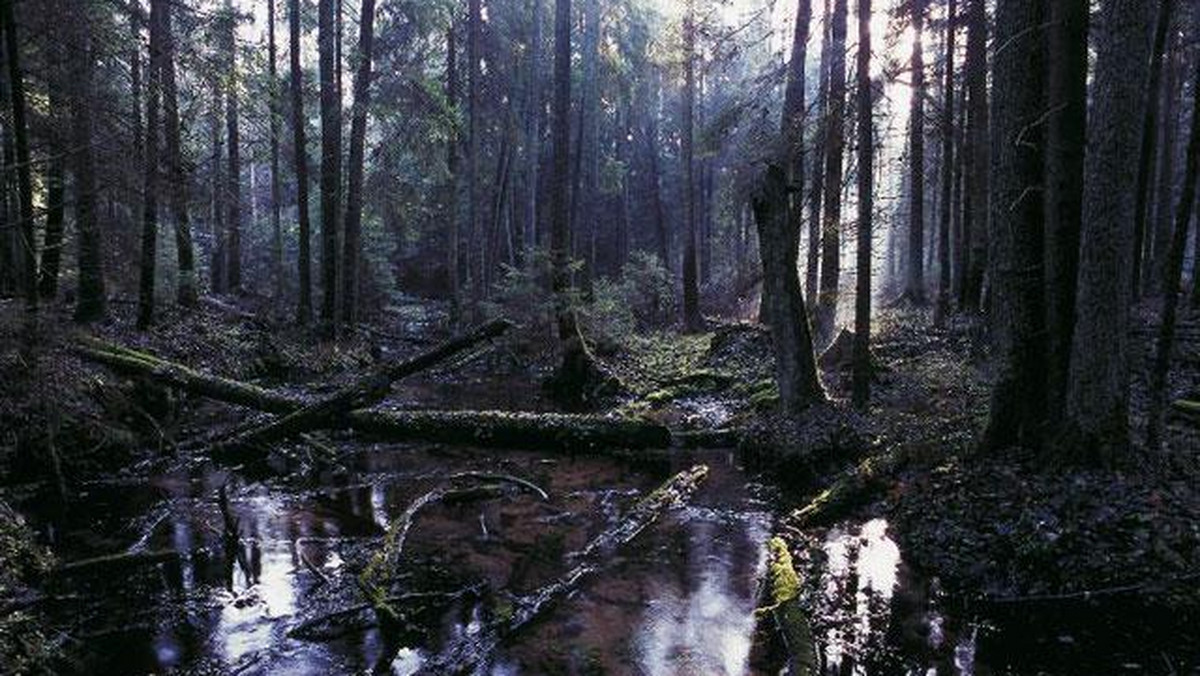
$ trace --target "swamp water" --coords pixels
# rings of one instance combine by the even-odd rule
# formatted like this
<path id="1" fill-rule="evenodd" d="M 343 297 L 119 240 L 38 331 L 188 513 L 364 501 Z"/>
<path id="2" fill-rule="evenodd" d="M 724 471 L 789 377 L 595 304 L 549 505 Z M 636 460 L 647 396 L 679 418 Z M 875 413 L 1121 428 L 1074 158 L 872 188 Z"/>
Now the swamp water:
<path id="1" fill-rule="evenodd" d="M 610 459 L 424 446 L 359 444 L 337 472 L 252 483 L 228 472 L 184 468 L 92 484 L 64 515 L 35 511 L 34 522 L 68 561 L 120 552 L 180 552 L 179 559 L 92 566 L 57 578 L 42 607 L 64 639 L 74 673 L 114 675 L 171 672 L 190 674 L 329 674 L 370 672 L 417 675 L 442 644 L 504 612 L 506 603 L 551 581 L 569 567 L 569 556 L 610 525 L 636 500 L 672 473 L 703 461 L 712 471 L 689 505 L 671 512 L 613 557 L 570 597 L 504 647 L 486 671 L 492 674 L 570 674 L 725 675 L 781 673 L 780 651 L 768 632 L 756 631 L 755 610 L 776 495 L 745 472 L 731 451 L 707 451 L 682 455 L 669 466 L 636 466 Z M 1191 673 L 1187 657 L 1171 651 L 1173 637 L 1121 619 L 1121 608 L 1017 608 L 989 619 L 944 597 L 937 584 L 908 568 L 885 520 L 877 519 L 817 531 L 796 567 L 814 583 L 813 622 L 825 675 L 920 675 Z M 548 502 L 526 492 L 488 501 L 433 505 L 418 515 L 405 548 L 401 576 L 414 591 L 447 592 L 449 600 L 415 616 L 416 628 L 396 643 L 385 640 L 369 610 L 346 613 L 313 641 L 289 637 L 289 632 L 307 619 L 362 605 L 353 578 L 377 547 L 387 526 L 415 499 L 462 471 L 503 472 L 527 478 L 548 491 Z M 221 516 L 215 498 L 221 485 L 228 486 L 231 511 L 239 522 L 246 567 L 227 565 L 222 552 Z M 483 579 L 490 592 L 454 593 Z"/>

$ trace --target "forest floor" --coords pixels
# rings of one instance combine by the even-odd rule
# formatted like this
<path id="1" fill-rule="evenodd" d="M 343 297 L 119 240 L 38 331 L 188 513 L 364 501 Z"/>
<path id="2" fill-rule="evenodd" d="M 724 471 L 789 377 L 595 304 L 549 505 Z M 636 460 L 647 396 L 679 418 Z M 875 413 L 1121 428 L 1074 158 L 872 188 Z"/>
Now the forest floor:
<path id="1" fill-rule="evenodd" d="M 961 602 L 988 609 L 1081 605 L 1091 610 L 1114 607 L 1170 616 L 1178 637 L 1200 653 L 1200 636 L 1177 627 L 1200 626 L 1200 519 L 1200 436 L 1195 423 L 1174 415 L 1163 454 L 1139 463 L 1139 471 L 1103 471 L 1066 467 L 1021 451 L 980 454 L 974 444 L 987 412 L 988 378 L 982 329 L 974 322 L 959 318 L 938 329 L 922 311 L 886 310 L 879 319 L 872 352 L 878 371 L 869 412 L 849 412 L 845 360 L 835 352 L 825 356 L 823 377 L 833 402 L 800 421 L 781 421 L 773 412 L 769 337 L 749 324 L 726 324 L 698 336 L 650 333 L 607 342 L 596 351 L 624 382 L 626 393 L 613 403 L 618 413 L 660 420 L 675 429 L 729 435 L 777 483 L 786 487 L 774 508 L 782 517 L 775 530 L 787 536 L 802 566 L 820 566 L 817 547 L 791 511 L 871 458 L 891 458 L 888 475 L 825 518 L 886 518 L 910 565 L 934 576 Z M 154 465 L 171 462 L 177 444 L 248 421 L 252 412 L 192 403 L 166 389 L 122 377 L 78 358 L 71 350 L 75 330 L 66 316 L 47 311 L 32 349 L 13 302 L 0 310 L 0 477 L 0 610 L 0 645 L 7 659 L 35 663 L 56 645 L 54 637 L 38 633 L 36 613 L 28 602 L 53 560 L 9 509 L 47 492 L 67 494 L 99 477 L 142 476 Z M 437 305 L 413 303 L 388 308 L 386 321 L 354 332 L 337 343 L 315 341 L 305 329 L 267 319 L 269 300 L 208 301 L 190 315 L 167 313 L 152 332 L 132 332 L 132 307 L 117 305 L 114 319 L 93 328 L 93 334 L 210 372 L 316 396 L 348 383 L 382 358 L 411 354 L 443 335 L 444 309 Z M 473 408 L 508 401 L 513 409 L 554 410 L 539 384 L 554 360 L 537 328 L 525 327 L 489 347 L 462 357 L 420 379 L 398 383 L 392 397 L 430 408 Z M 1176 396 L 1200 392 L 1200 340 L 1183 340 L 1171 386 Z M 321 444 L 290 446 L 304 473 L 321 469 Z M 1134 389 L 1135 429 L 1141 431 L 1144 369 L 1140 367 Z"/>

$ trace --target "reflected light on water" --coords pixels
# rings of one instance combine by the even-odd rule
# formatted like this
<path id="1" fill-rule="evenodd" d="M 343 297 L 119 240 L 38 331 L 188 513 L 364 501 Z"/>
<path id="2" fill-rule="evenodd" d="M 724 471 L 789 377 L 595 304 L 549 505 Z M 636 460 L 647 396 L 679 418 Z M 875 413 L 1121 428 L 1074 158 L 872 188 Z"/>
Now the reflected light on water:
<path id="1" fill-rule="evenodd" d="M 749 516 L 732 524 L 711 522 L 695 518 L 688 520 L 688 575 L 698 575 L 693 588 L 685 590 L 665 589 L 660 597 L 650 601 L 638 637 L 641 673 L 665 676 L 679 674 L 733 675 L 746 673 L 753 638 L 755 599 L 752 593 L 745 593 L 732 575 L 746 573 L 735 566 L 740 547 L 753 546 L 761 553 L 752 569 L 756 578 L 764 572 L 766 561 L 764 543 L 768 529 L 766 517 Z M 731 536 L 714 531 L 731 528 L 742 531 Z"/>

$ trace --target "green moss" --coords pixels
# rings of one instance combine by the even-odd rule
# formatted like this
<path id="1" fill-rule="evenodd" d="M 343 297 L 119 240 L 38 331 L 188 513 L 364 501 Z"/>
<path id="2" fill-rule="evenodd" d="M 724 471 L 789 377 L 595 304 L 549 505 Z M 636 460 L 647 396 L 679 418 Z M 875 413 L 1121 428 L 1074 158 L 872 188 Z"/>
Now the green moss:
<path id="1" fill-rule="evenodd" d="M 776 606 L 800 597 L 801 581 L 793 566 L 792 557 L 785 541 L 779 537 L 773 537 L 768 542 L 770 557 L 768 564 L 768 572 L 772 603 Z"/>

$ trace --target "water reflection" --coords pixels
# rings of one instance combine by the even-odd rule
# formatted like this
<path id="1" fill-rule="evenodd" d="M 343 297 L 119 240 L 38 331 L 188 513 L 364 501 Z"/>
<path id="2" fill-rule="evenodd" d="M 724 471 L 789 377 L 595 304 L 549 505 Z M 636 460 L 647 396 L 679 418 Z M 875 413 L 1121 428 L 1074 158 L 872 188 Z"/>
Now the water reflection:
<path id="1" fill-rule="evenodd" d="M 886 519 L 874 519 L 861 524 L 846 524 L 829 530 L 820 544 L 821 576 L 819 597 L 815 601 L 815 615 L 825 675 L 860 676 L 899 673 L 930 676 L 959 674 L 969 676 L 974 673 L 976 628 L 970 624 L 961 628 L 949 623 L 939 607 L 941 593 L 937 582 L 919 578 L 905 565 L 899 548 L 888 532 Z"/>
<path id="2" fill-rule="evenodd" d="M 686 530 L 687 548 L 682 590 L 667 586 L 658 597 L 649 599 L 641 627 L 636 632 L 642 673 L 654 675 L 685 674 L 737 675 L 746 673 L 753 639 L 755 598 L 745 579 L 757 579 L 765 568 L 765 541 L 769 524 L 766 515 L 759 514 L 740 519 L 708 520 L 705 516 L 721 515 L 711 511 L 691 510 L 681 518 Z M 742 567 L 745 552 L 757 552 L 751 565 Z"/>

